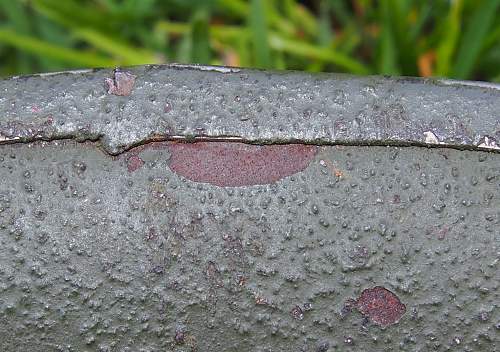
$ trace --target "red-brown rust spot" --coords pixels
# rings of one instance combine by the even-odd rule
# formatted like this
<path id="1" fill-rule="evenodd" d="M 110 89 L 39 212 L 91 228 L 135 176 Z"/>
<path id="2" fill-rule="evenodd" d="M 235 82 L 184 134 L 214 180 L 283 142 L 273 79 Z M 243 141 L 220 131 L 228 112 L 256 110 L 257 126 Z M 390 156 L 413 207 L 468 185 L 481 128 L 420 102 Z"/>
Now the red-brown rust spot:
<path id="1" fill-rule="evenodd" d="M 144 165 L 144 161 L 137 155 L 131 155 L 127 160 L 127 168 L 129 172 L 133 172 L 137 170 L 143 166 Z"/>
<path id="2" fill-rule="evenodd" d="M 376 287 L 365 289 L 355 303 L 356 308 L 364 315 L 368 317 L 373 323 L 385 327 L 397 323 L 406 311 L 406 307 L 395 294 L 385 288 L 377 285 Z"/>
<path id="3" fill-rule="evenodd" d="M 169 166 L 176 173 L 190 180 L 197 182 L 202 182 L 224 187 L 269 184 L 301 171 L 307 167 L 315 155 L 317 147 L 313 146 L 297 144 L 275 145 L 250 145 L 242 143 L 224 142 L 198 142 L 196 143 L 172 143 L 168 145 L 171 155 Z"/>
<path id="4" fill-rule="evenodd" d="M 144 164 L 143 159 L 139 155 L 145 150 L 159 150 L 167 148 L 168 142 L 151 142 L 146 144 L 135 147 L 131 149 L 124 154 L 123 154 L 126 161 L 128 171 L 132 173 L 136 171 L 141 168 Z"/>

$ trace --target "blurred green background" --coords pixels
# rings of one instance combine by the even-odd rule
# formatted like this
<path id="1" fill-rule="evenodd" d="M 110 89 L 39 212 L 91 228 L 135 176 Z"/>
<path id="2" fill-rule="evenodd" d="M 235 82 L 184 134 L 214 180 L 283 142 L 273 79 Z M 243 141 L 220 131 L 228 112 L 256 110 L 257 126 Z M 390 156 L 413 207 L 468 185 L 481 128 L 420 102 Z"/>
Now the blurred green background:
<path id="1" fill-rule="evenodd" d="M 211 64 L 262 68 L 344 72 L 356 74 L 378 74 L 420 76 L 432 76 L 493 81 L 500 81 L 500 0 L 309 0 L 96 0 L 0 0 L 0 76 L 91 67 L 107 67 L 170 62 Z"/>

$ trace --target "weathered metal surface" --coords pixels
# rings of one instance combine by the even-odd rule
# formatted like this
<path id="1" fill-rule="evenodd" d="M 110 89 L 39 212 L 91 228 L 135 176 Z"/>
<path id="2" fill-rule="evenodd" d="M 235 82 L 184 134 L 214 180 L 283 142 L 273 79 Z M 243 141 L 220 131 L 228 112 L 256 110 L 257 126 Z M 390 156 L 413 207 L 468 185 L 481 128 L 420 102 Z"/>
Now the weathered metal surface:
<path id="1" fill-rule="evenodd" d="M 317 124 L 335 124 L 338 115 L 321 118 L 312 113 L 306 123 L 303 115 L 287 115 L 309 104 L 315 111 L 340 108 L 330 104 L 329 82 L 295 74 L 269 75 L 263 72 L 236 72 L 232 69 L 186 71 L 169 68 L 140 68 L 105 82 L 110 71 L 17 79 L 3 83 L 0 124 L 3 135 L 53 140 L 46 142 L 4 144 L 0 151 L 0 351 L 489 351 L 499 351 L 500 171 L 500 152 L 456 149 L 464 146 L 477 149 L 478 136 L 493 128 L 489 136 L 498 136 L 498 100 L 495 88 L 442 87 L 420 81 L 402 82 L 377 78 L 376 91 L 394 86 L 407 115 L 417 114 L 418 90 L 429 99 L 421 108 L 430 114 L 405 121 L 411 131 L 390 141 L 374 133 L 376 142 L 393 146 L 363 146 L 372 132 L 403 131 L 398 116 L 388 114 L 383 127 L 374 125 L 355 135 L 350 126 L 339 140 L 336 126 L 327 137 Z M 433 148 L 393 145 L 421 143 L 412 127 L 427 127 L 417 121 L 435 121 L 448 135 L 448 144 Z M 295 94 L 295 98 L 265 103 L 261 116 L 244 100 L 252 81 L 269 94 Z M 203 130 L 212 140 L 187 144 L 196 125 L 215 112 L 227 111 L 227 118 L 211 125 L 224 127 Z M 450 102 L 466 101 L 475 96 L 482 105 L 458 104 L 454 121 L 464 121 L 472 139 L 466 139 L 443 120 Z M 353 88 L 366 84 L 366 79 L 354 79 L 343 117 L 350 116 L 358 98 Z M 65 98 L 56 89 L 52 103 L 44 87 L 50 83 L 58 90 L 72 78 L 76 81 Z M 445 102 L 432 100 L 428 92 L 449 92 L 458 92 Z M 281 118 L 269 120 L 267 108 L 291 118 L 280 130 Z M 74 95 L 79 88 L 96 86 L 94 98 Z M 237 118 L 250 109 L 249 116 L 259 122 L 253 129 Z M 150 137 L 171 123 L 176 134 Z M 124 105 L 123 110 L 98 111 L 104 103 Z M 304 145 L 318 140 L 360 145 Z M 374 105 L 365 121 L 378 121 Z M 240 138 L 271 145 L 250 145 L 237 142 Z M 223 93 L 226 103 L 207 102 Z M 208 85 L 218 92 L 197 95 Z M 158 115 L 146 113 L 151 106 L 158 107 Z M 65 104 L 68 100 L 80 105 L 74 109 Z M 299 134 L 291 121 L 302 123 Z M 101 142 L 78 142 L 91 137 Z M 311 101 L 305 91 L 319 96 Z M 154 139 L 169 139 L 173 141 L 147 142 Z M 287 81 L 288 87 L 272 84 Z M 297 144 L 274 144 L 289 140 Z"/>
<path id="2" fill-rule="evenodd" d="M 8 142 L 73 138 L 80 140 L 99 140 L 106 151 L 116 154 L 135 145 L 148 141 L 176 137 L 230 137 L 256 143 L 293 142 L 332 144 L 375 144 L 382 145 L 435 144 L 468 149 L 489 148 L 498 150 L 500 137 L 500 86 L 491 84 L 407 78 L 359 77 L 334 74 L 278 73 L 218 67 L 174 65 L 140 67 L 114 71 L 110 69 L 20 77 L 0 81 L 0 141 Z"/>
<path id="3" fill-rule="evenodd" d="M 131 153 L 143 159 L 143 166 L 129 173 L 127 155 L 112 157 L 89 144 L 51 142 L 3 146 L 0 150 L 0 320 L 1 350 L 124 351 L 246 351 L 325 350 L 408 351 L 446 350 L 497 351 L 500 324 L 499 301 L 500 155 L 492 153 L 408 147 L 320 147 L 307 169 L 270 184 L 241 187 L 223 187 L 191 181 L 170 170 L 171 154 L 168 148 L 146 148 Z M 398 301 L 363 298 L 363 291 L 380 285 L 394 294 Z M 390 308 L 366 308 L 375 301 Z"/>

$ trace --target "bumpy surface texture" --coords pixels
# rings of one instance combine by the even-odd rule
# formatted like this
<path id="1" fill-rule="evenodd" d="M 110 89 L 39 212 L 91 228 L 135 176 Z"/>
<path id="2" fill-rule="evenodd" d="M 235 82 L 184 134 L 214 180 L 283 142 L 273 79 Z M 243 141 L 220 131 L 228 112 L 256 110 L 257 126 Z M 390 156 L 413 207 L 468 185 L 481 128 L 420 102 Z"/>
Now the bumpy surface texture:
<path id="1" fill-rule="evenodd" d="M 500 325 L 499 302 L 500 154 L 435 148 L 399 147 L 320 147 L 306 168 L 270 184 L 228 188 L 189 180 L 169 169 L 172 158 L 169 148 L 153 144 L 113 158 L 90 143 L 64 142 L 7 145 L 0 148 L 0 310 L 0 351 L 440 351 L 497 351 Z M 142 165 L 130 171 L 130 156 L 141 159 Z"/>
<path id="2" fill-rule="evenodd" d="M 79 140 L 99 140 L 106 151 L 115 154 L 148 140 L 167 139 L 176 136 L 233 137 L 256 143 L 293 142 L 332 144 L 377 144 L 381 145 L 436 144 L 468 149 L 487 148 L 500 150 L 500 86 L 493 84 L 405 78 L 361 77 L 331 74 L 312 74 L 292 72 L 269 73 L 261 71 L 201 66 L 164 65 L 140 67 L 118 70 L 107 69 L 11 78 L 0 82 L 0 142 L 9 142 L 72 138 Z"/>
<path id="3" fill-rule="evenodd" d="M 265 72 L 216 67 L 171 65 L 64 73 L 12 78 L 0 82 L 0 203 L 0 351 L 179 351 L 488 351 L 500 351 L 500 150 L 500 87 L 483 83 Z"/>

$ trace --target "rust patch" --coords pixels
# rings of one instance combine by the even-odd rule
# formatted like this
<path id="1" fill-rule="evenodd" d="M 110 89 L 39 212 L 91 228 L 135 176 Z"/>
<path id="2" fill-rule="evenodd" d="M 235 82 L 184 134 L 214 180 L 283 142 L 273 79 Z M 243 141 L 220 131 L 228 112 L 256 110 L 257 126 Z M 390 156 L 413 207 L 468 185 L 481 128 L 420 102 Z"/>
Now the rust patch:
<path id="1" fill-rule="evenodd" d="M 129 72 L 118 70 L 120 69 L 114 69 L 114 78 L 106 78 L 105 80 L 108 90 L 108 94 L 112 94 L 120 96 L 128 96 L 132 91 L 133 87 L 135 83 L 136 76 Z"/>
<path id="2" fill-rule="evenodd" d="M 406 307 L 395 294 L 385 288 L 377 285 L 376 287 L 365 289 L 354 304 L 357 309 L 374 323 L 383 327 L 385 327 L 397 323 L 406 311 Z"/>
<path id="3" fill-rule="evenodd" d="M 143 166 L 144 165 L 144 161 L 137 155 L 131 155 L 127 160 L 127 166 L 128 172 L 133 172 L 137 170 Z"/>
<path id="4" fill-rule="evenodd" d="M 197 182 L 209 183 L 217 186 L 228 187 L 246 186 L 272 183 L 301 171 L 307 167 L 315 155 L 317 147 L 313 146 L 297 144 L 275 145 L 250 145 L 242 143 L 228 142 L 198 142 L 196 143 L 169 143 L 168 145 L 171 155 L 169 166 L 176 173 L 190 180 Z"/>
<path id="5" fill-rule="evenodd" d="M 150 142 L 150 143 L 143 145 L 135 147 L 123 154 L 126 162 L 128 172 L 133 173 L 139 169 L 145 164 L 144 160 L 140 157 L 140 153 L 141 153 L 145 150 L 161 150 L 167 148 L 168 142 Z"/>

